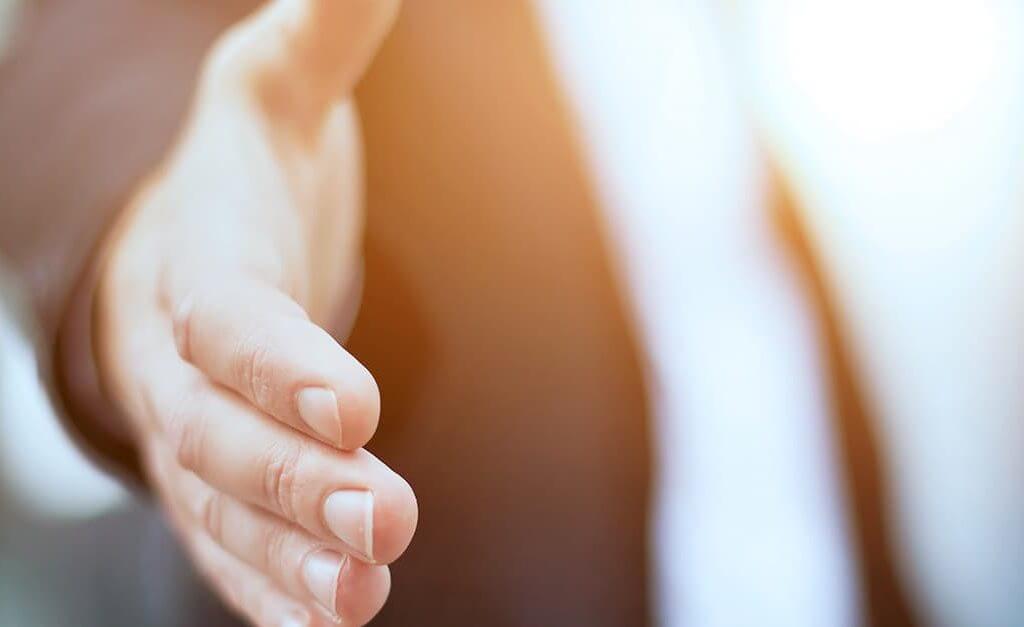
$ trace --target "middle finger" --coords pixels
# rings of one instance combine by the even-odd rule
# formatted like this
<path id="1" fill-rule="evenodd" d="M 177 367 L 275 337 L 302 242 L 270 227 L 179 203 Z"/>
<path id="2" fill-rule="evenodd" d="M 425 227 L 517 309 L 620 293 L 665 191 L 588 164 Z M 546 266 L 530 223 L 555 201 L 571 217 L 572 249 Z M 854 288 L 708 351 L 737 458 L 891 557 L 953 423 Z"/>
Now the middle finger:
<path id="1" fill-rule="evenodd" d="M 362 449 L 350 452 L 338 451 L 296 431 L 262 413 L 235 394 L 213 384 L 191 366 L 181 361 L 175 353 L 173 367 L 163 369 L 161 377 L 146 381 L 151 407 L 163 429 L 165 444 L 182 467 L 193 472 L 206 483 L 242 501 L 267 510 L 336 545 L 340 541 L 348 551 L 371 563 L 388 563 L 397 558 L 409 544 L 417 521 L 416 499 L 408 483 L 369 452 Z"/>
<path id="2" fill-rule="evenodd" d="M 386 599 L 390 586 L 390 575 L 387 566 L 365 564 L 325 547 L 323 543 L 297 527 L 259 509 L 249 506 L 213 489 L 193 475 L 167 459 L 165 476 L 168 487 L 193 525 L 199 525 L 209 537 L 229 553 L 267 576 L 294 598 L 315 600 L 331 616 L 348 624 L 364 624 L 378 612 Z"/>

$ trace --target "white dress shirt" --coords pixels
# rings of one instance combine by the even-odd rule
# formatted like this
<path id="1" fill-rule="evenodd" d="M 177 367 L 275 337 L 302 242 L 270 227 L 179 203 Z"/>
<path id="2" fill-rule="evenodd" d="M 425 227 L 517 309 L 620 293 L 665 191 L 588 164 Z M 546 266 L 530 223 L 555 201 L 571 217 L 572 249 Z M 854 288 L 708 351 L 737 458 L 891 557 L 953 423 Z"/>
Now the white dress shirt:
<path id="1" fill-rule="evenodd" d="M 593 179 L 606 210 L 608 238 L 621 259 L 621 276 L 632 299 L 649 358 L 648 373 L 656 424 L 657 481 L 651 552 L 655 562 L 655 614 L 666 627 L 780 626 L 805 627 L 856 625 L 857 598 L 833 453 L 818 341 L 798 280 L 769 227 L 761 158 L 741 104 L 736 74 L 714 14 L 704 3 L 673 0 L 595 4 L 590 0 L 538 0 L 538 8 L 589 158 Z"/>

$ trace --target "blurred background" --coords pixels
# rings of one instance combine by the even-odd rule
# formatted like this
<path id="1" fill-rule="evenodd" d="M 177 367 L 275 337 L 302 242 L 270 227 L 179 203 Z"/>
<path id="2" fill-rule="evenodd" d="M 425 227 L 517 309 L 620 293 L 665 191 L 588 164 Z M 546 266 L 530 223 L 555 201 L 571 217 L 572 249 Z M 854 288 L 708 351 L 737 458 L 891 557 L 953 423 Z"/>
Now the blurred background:
<path id="1" fill-rule="evenodd" d="M 846 348 L 832 356 L 849 378 L 858 379 L 866 405 L 834 435 L 809 434 L 799 425 L 777 436 L 781 456 L 794 438 L 836 440 L 836 462 L 814 462 L 807 467 L 827 475 L 838 464 L 855 479 L 813 499 L 840 513 L 830 528 L 857 541 L 822 539 L 823 546 L 852 544 L 865 554 L 850 558 L 839 548 L 832 566 L 842 589 L 833 593 L 854 605 L 874 594 L 874 613 L 854 611 L 855 620 L 877 624 L 1024 625 L 1024 303 L 1024 188 L 1024 3 L 992 0 L 751 0 L 724 4 L 723 60 L 737 78 L 735 90 L 782 201 L 805 225 L 796 239 L 818 263 L 795 289 L 805 289 L 843 323 L 826 328 L 826 340 Z M 170 543 L 162 526 L 133 524 L 144 507 L 84 460 L 64 435 L 37 380 L 31 320 L 6 275 L 0 318 L 0 626 L 159 625 L 162 604 L 210 604 L 203 591 L 188 587 L 131 604 L 115 602 L 140 562 L 166 582 L 188 569 L 185 563 L 152 563 L 167 554 L 146 554 L 152 535 Z M 655 204 L 679 190 L 654 183 L 638 190 L 616 180 L 611 152 L 645 151 L 633 121 L 617 116 L 615 89 L 642 99 L 650 94 L 599 81 L 614 61 L 573 43 L 606 29 L 635 29 L 649 44 L 650 68 L 687 61 L 677 42 L 707 33 L 666 30 L 664 22 L 646 21 L 632 4 L 602 13 L 586 3 L 537 1 L 559 67 L 577 78 L 566 82 L 570 100 L 606 103 L 581 114 L 581 127 L 601 119 L 608 134 L 594 133 L 595 170 L 604 175 L 601 196 L 612 207 L 623 197 L 646 197 Z M 705 101 L 707 82 L 680 80 L 656 97 L 660 123 L 691 119 L 687 103 Z M 728 248 L 730 222 L 715 222 L 699 211 L 731 192 L 706 188 L 692 215 L 700 237 Z M 717 337 L 722 303 L 709 296 L 687 315 L 702 337 Z M 734 309 L 771 309 L 777 298 L 754 290 L 725 304 Z M 691 286 L 721 282 L 707 267 L 732 258 L 696 256 Z M 0 0 L 0 45 L 17 17 L 16 0 Z M 710 341 L 693 343 L 697 363 L 716 363 L 722 347 Z M 776 383 L 739 372 L 728 394 Z M 100 556 L 112 545 L 135 566 L 122 568 Z M 744 286 L 775 280 L 736 270 Z M 727 170 L 737 153 L 725 151 L 715 163 Z M 764 350 L 786 353 L 788 335 Z M 735 595 L 736 589 L 708 590 L 708 597 Z M 659 125 L 649 138 L 671 131 Z"/>

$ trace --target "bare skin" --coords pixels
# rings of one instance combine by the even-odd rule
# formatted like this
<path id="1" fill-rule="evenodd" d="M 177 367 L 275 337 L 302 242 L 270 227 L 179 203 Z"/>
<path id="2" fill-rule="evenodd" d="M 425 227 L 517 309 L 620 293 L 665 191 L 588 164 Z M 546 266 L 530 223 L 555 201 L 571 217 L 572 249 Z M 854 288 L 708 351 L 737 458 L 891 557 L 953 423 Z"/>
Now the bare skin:
<path id="1" fill-rule="evenodd" d="M 191 113 L 165 163 L 141 187 L 109 241 L 99 297 L 98 357 L 106 383 L 126 412 L 152 485 L 196 564 L 224 600 L 256 626 L 366 624 L 383 606 L 391 583 L 387 564 L 399 557 L 411 540 L 418 516 L 415 498 L 407 482 L 362 448 L 373 435 L 379 418 L 380 396 L 372 375 L 319 326 L 339 307 L 353 309 L 358 303 L 346 302 L 358 280 L 362 221 L 360 142 L 350 92 L 394 20 L 399 0 L 275 0 L 222 37 L 206 60 Z"/>

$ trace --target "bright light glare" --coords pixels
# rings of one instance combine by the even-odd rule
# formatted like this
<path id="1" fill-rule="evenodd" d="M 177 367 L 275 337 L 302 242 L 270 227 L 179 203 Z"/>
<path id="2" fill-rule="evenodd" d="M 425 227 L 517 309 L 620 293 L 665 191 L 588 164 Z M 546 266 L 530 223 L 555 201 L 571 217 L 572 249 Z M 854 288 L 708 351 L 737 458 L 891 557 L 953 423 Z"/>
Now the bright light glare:
<path id="1" fill-rule="evenodd" d="M 1007 208 L 1016 203 L 1021 124 L 1022 6 L 994 0 L 859 0 L 762 0 L 746 7 L 742 42 L 752 81 L 752 104 L 772 151 L 796 186 L 819 238 L 861 241 L 857 246 L 896 251 L 949 252 L 950 247 L 983 247 L 1013 224 Z"/>
<path id="2" fill-rule="evenodd" d="M 848 133 L 867 140 L 898 134 L 931 132 L 945 125 L 958 113 L 969 107 L 975 94 L 992 78 L 1000 55 L 998 17 L 990 3 L 977 0 L 808 0 L 790 0 L 782 21 L 783 63 L 789 69 L 793 88 L 806 92 L 817 112 Z"/>

